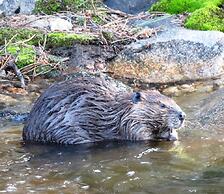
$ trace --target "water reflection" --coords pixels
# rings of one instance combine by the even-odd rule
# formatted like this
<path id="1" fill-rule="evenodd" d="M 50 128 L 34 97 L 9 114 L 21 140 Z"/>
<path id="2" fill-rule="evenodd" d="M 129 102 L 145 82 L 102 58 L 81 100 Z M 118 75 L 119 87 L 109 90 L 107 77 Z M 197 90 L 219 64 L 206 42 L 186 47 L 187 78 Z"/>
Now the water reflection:
<path id="1" fill-rule="evenodd" d="M 213 131 L 212 136 L 210 132 L 205 132 L 195 129 L 183 129 L 180 133 L 180 142 L 143 142 L 139 143 L 121 142 L 110 142 L 90 145 L 70 146 L 42 145 L 23 144 L 21 140 L 21 135 L 22 125 L 11 125 L 10 124 L 1 129 L 0 144 L 0 192 L 4 193 L 8 192 L 19 193 L 128 193 L 164 193 L 168 194 L 191 193 L 224 193 L 224 134 Z M 194 105 L 181 99 L 176 99 L 179 100 L 185 109 L 190 114 L 188 107 Z"/>

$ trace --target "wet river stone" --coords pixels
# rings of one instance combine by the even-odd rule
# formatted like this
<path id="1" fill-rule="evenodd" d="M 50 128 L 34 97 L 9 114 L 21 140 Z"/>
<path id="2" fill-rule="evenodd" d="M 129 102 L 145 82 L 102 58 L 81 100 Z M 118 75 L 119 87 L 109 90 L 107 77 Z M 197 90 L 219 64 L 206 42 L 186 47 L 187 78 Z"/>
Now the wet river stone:
<path id="1" fill-rule="evenodd" d="M 112 61 L 108 67 L 108 71 L 112 73 L 114 76 L 122 78 L 136 78 L 136 79 L 146 83 L 158 83 L 162 84 L 194 82 L 200 80 L 219 79 L 224 72 L 224 33 L 213 31 L 199 31 L 189 30 L 180 27 L 166 30 L 151 38 L 140 40 L 131 44 Z"/>
<path id="2" fill-rule="evenodd" d="M 224 88 L 221 89 L 216 91 L 211 94 L 205 99 L 203 101 L 201 104 L 200 109 L 196 111 L 195 117 L 198 121 L 203 129 L 218 129 L 222 131 L 223 133 L 224 125 Z"/>

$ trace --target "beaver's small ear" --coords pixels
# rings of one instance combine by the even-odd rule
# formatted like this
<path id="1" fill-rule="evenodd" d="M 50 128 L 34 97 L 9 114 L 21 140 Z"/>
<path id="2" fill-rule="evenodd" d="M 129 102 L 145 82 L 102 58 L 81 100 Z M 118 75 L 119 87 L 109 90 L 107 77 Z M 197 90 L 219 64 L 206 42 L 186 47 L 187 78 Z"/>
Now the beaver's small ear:
<path id="1" fill-rule="evenodd" d="M 141 101 L 141 93 L 139 92 L 134 92 L 133 96 L 132 97 L 132 102 L 136 104 L 137 103 L 140 101 Z"/>

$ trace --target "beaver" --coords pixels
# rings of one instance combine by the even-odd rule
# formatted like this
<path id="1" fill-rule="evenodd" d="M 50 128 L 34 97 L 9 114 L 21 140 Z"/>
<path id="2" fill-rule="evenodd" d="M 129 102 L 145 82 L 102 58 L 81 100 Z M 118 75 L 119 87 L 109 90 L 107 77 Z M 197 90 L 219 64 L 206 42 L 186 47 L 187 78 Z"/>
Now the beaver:
<path id="1" fill-rule="evenodd" d="M 77 144 L 98 142 L 108 140 L 156 140 L 160 139 L 171 140 L 177 140 L 177 134 L 176 130 L 182 126 L 185 118 L 185 114 L 177 104 L 170 98 L 161 94 L 158 90 L 135 91 L 129 88 L 119 88 L 112 79 L 105 79 L 105 77 L 78 76 L 72 79 L 57 83 L 49 87 L 38 99 L 32 109 L 23 130 L 23 141 L 28 142 L 57 143 L 60 144 Z"/>

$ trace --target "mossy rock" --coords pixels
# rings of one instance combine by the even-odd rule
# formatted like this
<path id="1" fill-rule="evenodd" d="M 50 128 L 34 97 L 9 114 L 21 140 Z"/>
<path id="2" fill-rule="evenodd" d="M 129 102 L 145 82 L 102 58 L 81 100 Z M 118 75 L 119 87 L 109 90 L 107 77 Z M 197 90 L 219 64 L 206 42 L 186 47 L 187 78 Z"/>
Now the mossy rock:
<path id="1" fill-rule="evenodd" d="M 44 33 L 40 31 L 32 29 L 21 28 L 21 29 L 12 28 L 6 27 L 8 28 L 0 28 L 0 45 L 4 45 L 6 40 L 7 42 L 10 40 L 13 42 L 22 41 L 26 40 L 26 44 L 33 45 L 37 45 L 40 43 L 42 44 L 44 41 Z M 30 41 L 27 41 L 28 40 Z"/>
<path id="2" fill-rule="evenodd" d="M 95 38 L 91 36 L 83 34 L 71 34 L 59 32 L 52 32 L 54 33 L 49 33 L 47 36 L 47 45 L 50 47 L 70 46 L 71 46 L 76 42 L 84 44 L 87 44 L 94 40 Z"/>
<path id="3" fill-rule="evenodd" d="M 213 6 L 209 6 L 204 8 L 199 9 L 192 13 L 192 14 L 187 20 L 185 24 L 185 27 L 193 29 L 202 30 L 216 30 L 224 32 L 224 10 L 220 8 Z"/>
<path id="4" fill-rule="evenodd" d="M 151 7 L 149 11 L 161 11 L 166 12 L 172 14 L 177 14 L 187 12 L 193 12 L 196 10 L 204 7 L 214 5 L 212 6 L 217 6 L 222 4 L 223 2 L 223 0 L 160 0 L 160 1 L 156 3 Z"/>
<path id="5" fill-rule="evenodd" d="M 8 28 L 1 28 L 0 31 L 0 45 L 4 45 L 6 40 L 6 42 L 10 41 L 10 39 L 12 43 L 19 42 L 17 41 L 24 42 L 24 40 L 26 44 L 31 45 L 38 46 L 39 44 L 43 44 L 46 37 L 46 46 L 49 47 L 70 46 L 75 43 L 77 42 L 82 44 L 86 44 L 91 42 L 95 40 L 96 39 L 94 36 L 82 34 L 69 33 L 57 32 L 52 32 L 47 34 L 44 32 L 36 30 L 30 29 L 26 29 L 20 28 L 22 29 Z"/>
<path id="6" fill-rule="evenodd" d="M 6 48 L 6 52 L 13 55 L 17 57 L 16 59 L 16 63 L 19 68 L 21 68 L 27 65 L 34 63 L 36 58 L 36 53 L 34 47 L 35 46 L 39 46 L 39 44 L 43 45 L 46 38 L 46 48 L 58 47 L 65 46 L 71 46 L 75 43 L 87 44 L 90 43 L 96 39 L 94 36 L 82 34 L 67 33 L 59 32 L 52 32 L 47 34 L 43 32 L 37 30 L 29 29 L 23 29 L 5 28 L 1 28 L 0 31 L 0 45 L 7 45 Z M 5 53 L 0 53 L 0 55 L 4 54 Z"/>
<path id="7" fill-rule="evenodd" d="M 27 65 L 34 63 L 36 58 L 36 52 L 34 48 L 32 46 L 28 45 L 24 46 L 26 45 L 19 44 L 13 45 L 15 44 L 9 44 L 6 48 L 7 53 L 11 54 L 17 57 L 15 62 L 19 69 Z M 2 52 L 1 54 L 3 54 Z"/>
<path id="8" fill-rule="evenodd" d="M 91 0 L 62 0 L 64 1 L 58 0 L 38 0 L 36 3 L 35 12 L 38 13 L 52 14 L 56 12 L 65 11 L 74 11 L 86 9 L 90 9 L 91 7 Z"/>
<path id="9" fill-rule="evenodd" d="M 224 0 L 161 0 L 152 6 L 149 11 L 161 11 L 166 12 L 172 14 L 177 14 L 187 12 L 193 13 L 187 18 L 185 25 L 185 27 L 193 29 L 202 30 L 216 30 L 224 32 L 223 31 L 224 21 L 223 17 L 224 13 L 224 9 L 217 7 L 224 3 Z"/>

